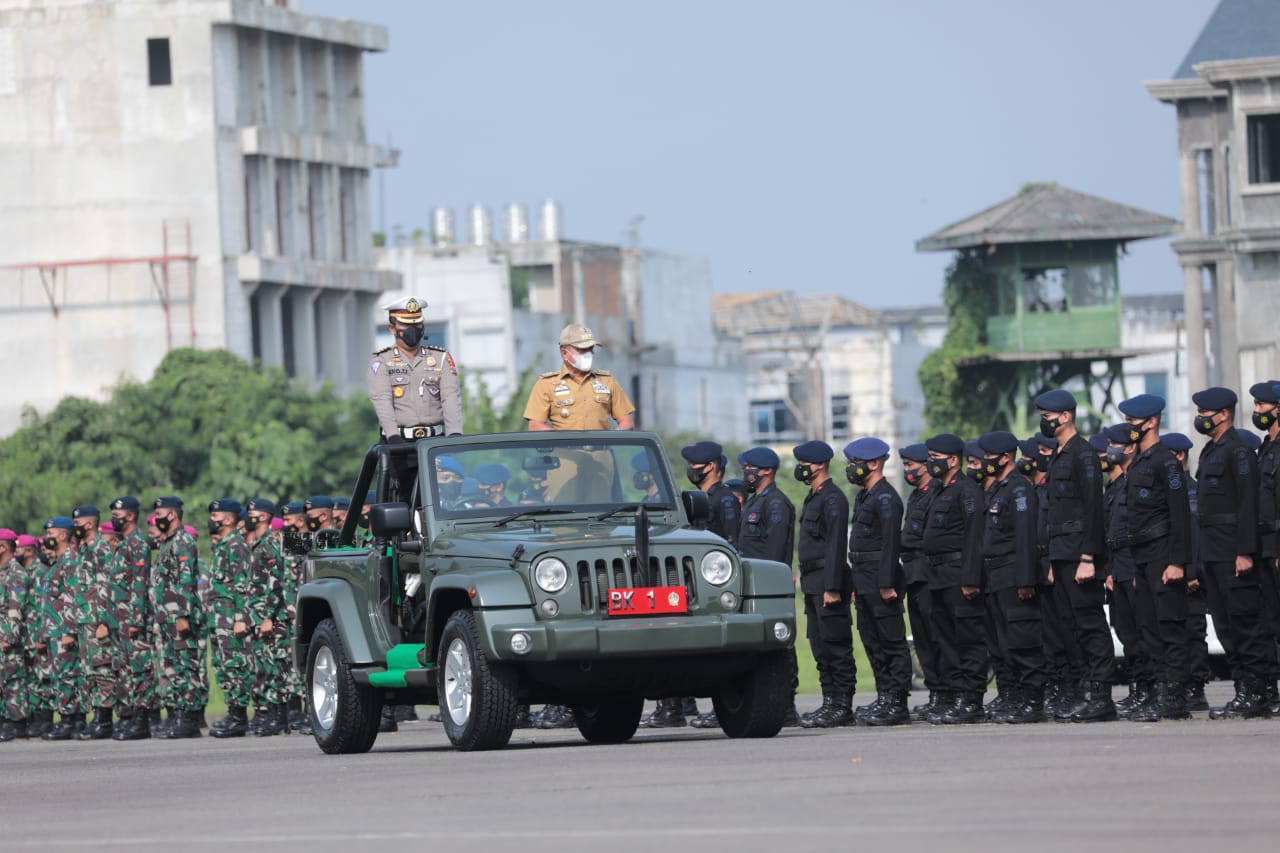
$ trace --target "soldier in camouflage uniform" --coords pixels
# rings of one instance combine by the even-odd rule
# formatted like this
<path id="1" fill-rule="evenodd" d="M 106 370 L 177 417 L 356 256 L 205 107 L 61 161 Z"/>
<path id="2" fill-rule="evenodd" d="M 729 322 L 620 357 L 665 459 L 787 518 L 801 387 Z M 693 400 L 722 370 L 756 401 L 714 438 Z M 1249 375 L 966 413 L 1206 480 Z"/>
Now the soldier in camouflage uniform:
<path id="1" fill-rule="evenodd" d="M 53 656 L 52 689 L 52 705 L 62 718 L 51 730 L 42 735 L 43 740 L 70 740 L 84 728 L 84 713 L 80 702 L 82 681 L 77 636 L 76 582 L 79 560 L 77 549 L 73 546 L 75 523 L 70 517 L 58 516 L 45 522 L 45 549 L 54 557 L 45 587 L 44 604 L 42 616 L 45 635 Z"/>
<path id="2" fill-rule="evenodd" d="M 204 661 L 200 653 L 199 631 L 201 623 L 198 556 L 195 541 L 182 527 L 183 500 L 175 496 L 164 496 L 155 500 L 156 527 L 163 538 L 152 576 L 151 599 L 155 625 L 159 636 L 157 668 L 161 701 L 170 711 L 170 722 L 159 735 L 165 739 L 200 737 L 199 714 L 203 707 L 202 688 Z"/>
<path id="3" fill-rule="evenodd" d="M 228 713 L 224 720 L 210 728 L 213 737 L 243 737 L 247 729 L 246 711 L 252 697 L 252 674 L 247 604 L 251 590 L 249 572 L 250 548 L 238 530 L 242 508 L 238 501 L 225 498 L 209 503 L 209 531 L 214 540 L 211 567 L 207 576 L 210 599 L 207 615 L 210 626 L 214 674 L 225 696 Z"/>
<path id="4" fill-rule="evenodd" d="M 305 685 L 293 662 L 290 642 L 296 615 L 296 599 L 306 555 L 292 552 L 286 546 L 282 551 L 283 572 L 282 577 L 282 597 L 285 604 L 279 636 L 283 638 L 275 650 L 277 657 L 274 664 L 282 679 L 282 695 L 290 708 L 297 707 Z M 309 540 L 309 533 L 323 529 L 327 515 L 322 506 L 319 511 L 308 512 L 308 505 L 318 498 L 313 498 L 305 502 L 296 501 L 285 504 L 282 512 L 285 525 L 285 537 L 298 537 L 302 541 Z M 293 723 L 300 723 L 296 714 L 290 724 L 290 729 L 297 728 Z"/>
<path id="5" fill-rule="evenodd" d="M 248 590 L 247 608 L 254 670 L 252 697 L 256 709 L 254 733 L 260 736 L 269 736 L 288 732 L 286 703 L 289 693 L 286 670 L 281 669 L 281 661 L 287 657 L 291 637 L 283 633 L 286 605 L 283 594 L 286 569 L 278 538 L 269 528 L 275 509 L 274 502 L 257 497 L 247 503 L 246 538 L 249 547 Z"/>
<path id="6" fill-rule="evenodd" d="M 123 593 L 117 601 L 116 621 L 119 626 L 119 646 L 120 664 L 117 680 L 117 704 L 122 719 L 112 735 L 114 740 L 137 740 L 151 738 L 151 708 L 156 700 L 154 658 L 154 617 L 150 606 L 151 554 L 145 533 L 139 526 L 140 504 L 136 497 L 123 495 L 110 504 L 112 523 L 120 535 L 120 541 L 114 553 L 111 568 L 112 583 Z"/>
<path id="7" fill-rule="evenodd" d="M 57 639 L 50 640 L 46 633 L 45 615 L 51 560 L 43 548 L 40 536 L 20 535 L 17 541 L 17 559 L 26 566 L 30 577 L 29 594 L 30 609 L 27 628 L 28 636 L 26 661 L 28 674 L 30 717 L 28 725 L 28 737 L 38 738 L 53 728 L 53 655 Z"/>
<path id="8" fill-rule="evenodd" d="M 0 743 L 27 737 L 27 717 L 30 710 L 29 677 L 26 656 L 28 641 L 26 626 L 30 613 L 30 580 L 27 568 L 15 557 L 18 535 L 10 529 L 0 529 L 0 714 Z"/>
<path id="9" fill-rule="evenodd" d="M 81 707 L 95 709 L 95 719 L 75 736 L 79 740 L 109 739 L 113 732 L 113 719 L 116 700 L 116 675 L 119 665 L 119 625 L 116 619 L 118 602 L 124 592 L 114 588 L 111 575 L 112 551 L 109 543 L 99 533 L 100 512 L 95 505 L 81 505 L 71 513 L 76 526 L 79 560 L 76 581 L 76 619 L 82 678 Z"/>

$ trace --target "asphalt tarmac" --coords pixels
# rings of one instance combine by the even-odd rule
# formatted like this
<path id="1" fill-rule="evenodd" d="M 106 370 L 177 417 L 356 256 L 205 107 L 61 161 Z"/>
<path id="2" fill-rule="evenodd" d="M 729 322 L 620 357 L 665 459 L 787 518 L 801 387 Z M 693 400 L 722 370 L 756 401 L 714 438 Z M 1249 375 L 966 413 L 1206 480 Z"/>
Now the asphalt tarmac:
<path id="1" fill-rule="evenodd" d="M 940 727 L 923 724 L 888 729 L 786 730 L 773 740 L 737 741 L 700 729 L 642 730 L 630 744 L 589 747 L 574 730 L 520 730 L 504 751 L 458 753 L 425 717 L 379 738 L 371 754 L 324 756 L 308 736 L 261 739 L 68 743 L 16 742 L 0 745 L 0 850 L 258 850 L 711 851 L 853 850 L 866 844 L 893 851 L 1150 851 L 1269 850 L 1280 844 L 1280 720 L 1179 722 Z M 1231 687 L 1212 684 L 1210 699 L 1225 701 Z M 801 711 L 818 703 L 802 697 Z"/>

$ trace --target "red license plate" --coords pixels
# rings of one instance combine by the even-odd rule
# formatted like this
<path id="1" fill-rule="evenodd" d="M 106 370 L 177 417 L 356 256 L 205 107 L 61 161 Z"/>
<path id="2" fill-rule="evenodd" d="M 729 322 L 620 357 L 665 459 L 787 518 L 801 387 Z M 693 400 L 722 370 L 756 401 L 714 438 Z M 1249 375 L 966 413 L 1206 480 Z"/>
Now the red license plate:
<path id="1" fill-rule="evenodd" d="M 641 588 L 617 588 L 608 590 L 608 613 L 612 616 L 640 616 L 653 614 L 688 613 L 687 592 L 684 586 L 664 586 Z"/>

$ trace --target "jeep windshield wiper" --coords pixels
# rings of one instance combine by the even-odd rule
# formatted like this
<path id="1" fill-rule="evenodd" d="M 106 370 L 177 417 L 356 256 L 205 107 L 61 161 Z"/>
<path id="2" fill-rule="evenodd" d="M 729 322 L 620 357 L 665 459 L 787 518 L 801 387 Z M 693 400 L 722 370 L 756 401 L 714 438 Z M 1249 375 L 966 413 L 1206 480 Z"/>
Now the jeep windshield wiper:
<path id="1" fill-rule="evenodd" d="M 601 521 L 624 512 L 633 512 L 643 508 L 653 510 L 668 511 L 673 508 L 668 504 L 643 502 L 631 503 L 623 504 L 599 515 L 594 518 L 595 521 Z"/>
<path id="2" fill-rule="evenodd" d="M 514 520 L 527 516 L 553 514 L 562 514 L 576 512 L 573 508 L 551 507 L 536 507 L 514 513 L 502 519 L 495 524 L 496 527 L 501 527 Z"/>

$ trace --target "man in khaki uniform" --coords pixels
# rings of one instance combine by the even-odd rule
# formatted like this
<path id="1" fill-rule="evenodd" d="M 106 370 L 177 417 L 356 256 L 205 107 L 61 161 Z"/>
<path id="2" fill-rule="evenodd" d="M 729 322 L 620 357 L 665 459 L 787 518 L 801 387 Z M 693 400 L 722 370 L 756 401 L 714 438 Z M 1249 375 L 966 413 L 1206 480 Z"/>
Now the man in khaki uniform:
<path id="1" fill-rule="evenodd" d="M 610 419 L 616 421 L 618 430 L 634 429 L 634 405 L 609 371 L 593 368 L 594 349 L 598 344 L 589 328 L 581 324 L 570 324 L 559 334 L 560 354 L 564 363 L 560 369 L 543 373 L 533 387 L 524 414 L 529 430 L 608 430 Z"/>
<path id="2" fill-rule="evenodd" d="M 439 435 L 461 435 L 463 430 L 462 411 L 456 365 L 450 353 L 440 347 L 422 345 L 425 301 L 410 297 L 385 305 L 389 313 L 388 327 L 395 338 L 395 345 L 374 353 L 367 378 L 367 390 L 386 443 L 393 444 Z"/>

